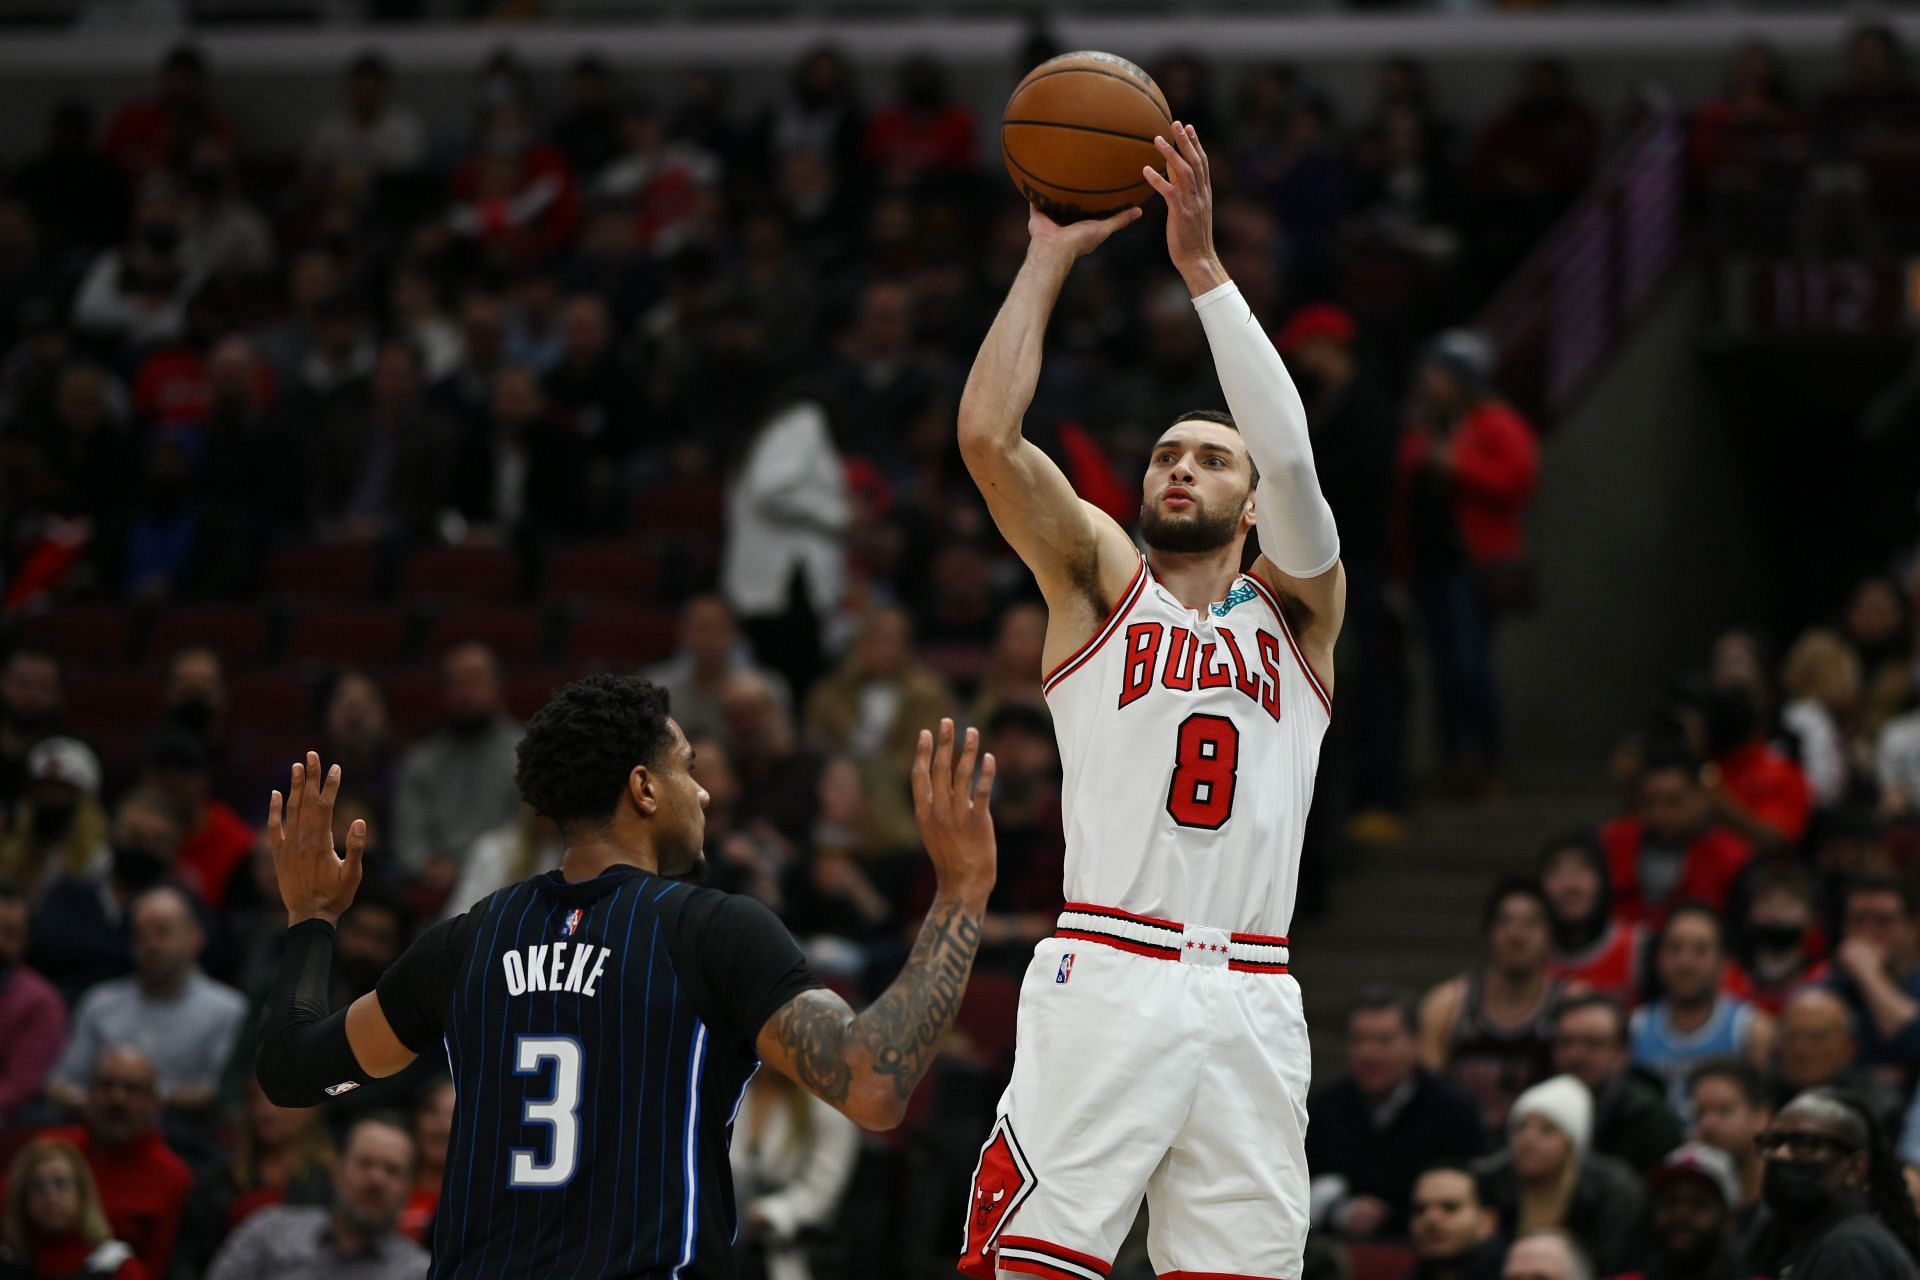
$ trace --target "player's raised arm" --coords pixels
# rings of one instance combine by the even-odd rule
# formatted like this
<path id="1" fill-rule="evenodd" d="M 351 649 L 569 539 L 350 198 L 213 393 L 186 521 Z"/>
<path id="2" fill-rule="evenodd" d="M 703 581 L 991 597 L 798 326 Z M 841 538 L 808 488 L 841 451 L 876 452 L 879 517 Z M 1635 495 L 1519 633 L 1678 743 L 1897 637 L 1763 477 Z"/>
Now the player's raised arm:
<path id="1" fill-rule="evenodd" d="M 936 871 L 937 893 L 904 969 L 883 995 L 858 1016 L 840 997 L 819 989 L 795 997 L 770 1018 L 756 1039 L 760 1057 L 867 1129 L 886 1129 L 900 1123 L 909 1099 L 953 1026 L 980 941 L 982 921 L 996 874 L 995 838 L 987 803 L 996 766 L 990 753 L 974 781 L 978 733 L 969 728 L 956 761 L 953 722 L 943 719 L 937 735 L 922 732 L 912 778 L 916 820 Z"/>
<path id="2" fill-rule="evenodd" d="M 1137 207 L 1105 219 L 1061 226 L 1036 209 L 1029 211 L 1029 251 L 974 361 L 959 407 L 958 430 L 962 455 L 1003 536 L 1031 569 L 1051 606 L 1084 595 L 1096 575 L 1102 550 L 1109 551 L 1112 596 L 1122 589 L 1138 558 L 1123 530 L 1103 513 L 1081 501 L 1056 463 L 1022 435 L 1022 423 L 1038 382 L 1046 327 L 1074 262 L 1141 214 Z"/>
<path id="3" fill-rule="evenodd" d="M 1262 557 L 1255 570 L 1306 605 L 1312 616 L 1304 643 L 1329 656 L 1344 612 L 1345 588 L 1334 516 L 1318 483 L 1303 402 L 1275 347 L 1215 255 L 1212 231 L 1212 199 L 1209 161 L 1192 126 L 1174 120 L 1166 136 L 1155 139 L 1168 167 L 1165 178 L 1148 166 L 1143 175 L 1166 202 L 1168 252 L 1187 285 L 1203 325 L 1229 409 L 1260 476 L 1255 502 Z"/>
<path id="4" fill-rule="evenodd" d="M 282 1107 L 310 1107 L 370 1080 L 399 1072 L 416 1056 L 399 1041 L 374 994 L 363 995 L 348 1009 L 329 1014 L 334 927 L 353 900 L 361 879 L 366 827 L 357 819 L 348 831 L 344 858 L 335 852 L 332 830 L 334 804 L 341 783 L 338 764 L 323 774 L 318 754 L 309 752 L 305 762 L 293 764 L 288 793 L 272 792 L 266 827 L 281 893 L 290 916 L 287 943 L 261 1025 L 255 1071 L 269 1100 Z"/>

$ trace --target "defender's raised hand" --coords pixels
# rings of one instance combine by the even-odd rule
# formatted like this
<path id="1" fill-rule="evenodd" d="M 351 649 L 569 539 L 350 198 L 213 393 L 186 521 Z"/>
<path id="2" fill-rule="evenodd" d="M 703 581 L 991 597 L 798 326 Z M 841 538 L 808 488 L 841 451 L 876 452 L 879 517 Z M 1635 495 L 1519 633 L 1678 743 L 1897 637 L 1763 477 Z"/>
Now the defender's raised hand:
<path id="1" fill-rule="evenodd" d="M 1209 289 L 1227 278 L 1219 269 L 1213 241 L 1213 204 L 1210 163 L 1193 126 L 1174 120 L 1167 135 L 1155 137 L 1155 144 L 1164 157 L 1167 171 L 1164 177 L 1149 166 L 1143 166 L 1143 176 L 1168 206 L 1166 236 L 1170 259 L 1191 287 L 1203 282 Z"/>
<path id="2" fill-rule="evenodd" d="M 1065 224 L 1058 223 L 1036 206 L 1031 206 L 1029 218 L 1030 245 L 1033 251 L 1058 253 L 1070 262 L 1092 251 L 1119 229 L 1139 219 L 1143 212 L 1137 205 L 1100 220 L 1088 219 Z"/>
<path id="3" fill-rule="evenodd" d="M 940 893 L 983 902 L 993 886 L 997 871 L 995 835 L 989 810 L 989 798 L 997 763 L 990 752 L 981 759 L 978 781 L 974 777 L 979 740 L 977 729 L 968 728 L 957 761 L 954 752 L 955 727 L 951 719 L 941 719 L 937 734 L 921 731 L 911 777 L 916 821 L 935 869 Z"/>
<path id="4" fill-rule="evenodd" d="M 308 919 L 320 918 L 334 924 L 351 904 L 362 877 L 362 862 L 366 841 L 365 821 L 355 820 L 347 833 L 345 858 L 336 854 L 333 837 L 333 813 L 342 775 L 337 763 L 323 775 L 318 753 L 308 752 L 305 762 L 292 765 L 288 793 L 272 792 L 267 823 L 268 838 L 283 901 L 288 910 L 290 927 Z"/>

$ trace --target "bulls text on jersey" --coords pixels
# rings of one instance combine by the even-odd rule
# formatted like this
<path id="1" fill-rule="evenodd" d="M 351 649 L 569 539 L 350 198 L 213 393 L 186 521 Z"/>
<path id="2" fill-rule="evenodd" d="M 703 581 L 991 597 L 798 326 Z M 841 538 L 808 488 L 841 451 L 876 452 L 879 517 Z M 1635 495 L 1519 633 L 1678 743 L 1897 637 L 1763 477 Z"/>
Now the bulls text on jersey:
<path id="1" fill-rule="evenodd" d="M 1219 640 L 1205 638 L 1187 626 L 1142 620 L 1126 627 L 1122 680 L 1117 707 L 1123 710 L 1156 686 L 1178 693 L 1234 688 L 1276 721 L 1281 717 L 1281 642 L 1272 632 L 1255 626 L 1254 632 L 1261 670 L 1253 670 L 1232 629 L 1222 625 L 1213 628 Z"/>

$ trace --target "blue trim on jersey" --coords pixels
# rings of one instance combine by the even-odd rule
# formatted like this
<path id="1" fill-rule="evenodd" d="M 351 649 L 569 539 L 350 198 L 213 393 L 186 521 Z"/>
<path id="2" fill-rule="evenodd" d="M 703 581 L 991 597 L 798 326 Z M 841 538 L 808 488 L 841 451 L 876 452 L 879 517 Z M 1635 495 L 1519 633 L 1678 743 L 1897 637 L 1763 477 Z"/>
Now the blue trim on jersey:
<path id="1" fill-rule="evenodd" d="M 660 893 L 654 896 L 653 901 L 657 902 L 661 900 L 676 889 L 682 886 L 674 883 L 669 883 Z"/>
<path id="2" fill-rule="evenodd" d="M 730 1148 L 734 1125 L 742 1108 L 750 1086 L 764 1063 L 756 1059 L 741 1086 L 740 1091 L 730 1111 L 726 1125 L 726 1137 Z M 730 1243 L 737 1243 L 739 1236 L 740 1216 L 737 1212 L 734 1216 L 733 1228 L 730 1238 Z"/>
<path id="3" fill-rule="evenodd" d="M 670 1275 L 670 1280 L 679 1280 L 682 1270 L 692 1262 L 697 1231 L 698 1179 L 698 1135 L 700 1083 L 707 1039 L 707 1030 L 703 1022 L 695 1018 L 696 1029 L 691 1049 L 688 1082 L 688 1116 L 685 1149 L 686 1207 L 681 1258 Z"/>

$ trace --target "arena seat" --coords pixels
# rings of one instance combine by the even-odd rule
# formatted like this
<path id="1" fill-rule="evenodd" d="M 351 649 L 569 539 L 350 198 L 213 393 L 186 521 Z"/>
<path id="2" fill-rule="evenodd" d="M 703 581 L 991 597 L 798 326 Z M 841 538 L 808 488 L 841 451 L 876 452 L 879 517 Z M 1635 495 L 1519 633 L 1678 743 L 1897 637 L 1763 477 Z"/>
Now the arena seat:
<path id="1" fill-rule="evenodd" d="M 499 602 L 517 595 L 521 573 L 520 563 L 514 552 L 500 547 L 455 547 L 429 547 L 414 551 L 405 564 L 400 589 L 408 599 L 437 599 Z"/>
<path id="2" fill-rule="evenodd" d="M 549 559 L 540 594 L 549 601 L 605 602 L 643 605 L 652 602 L 661 576 L 658 560 L 647 544 L 623 541 L 586 543 L 559 549 Z"/>
<path id="3" fill-rule="evenodd" d="M 476 641 L 487 645 L 503 663 L 530 663 L 541 659 L 545 648 L 546 628 L 544 620 L 537 614 L 525 608 L 479 605 L 464 605 L 450 608 L 433 620 L 428 629 L 426 647 L 428 654 L 437 656 L 461 643 Z"/>
<path id="4" fill-rule="evenodd" d="M 675 615 L 665 610 L 607 607 L 572 620 L 563 653 L 570 662 L 619 669 L 630 669 L 661 660 L 671 655 L 675 647 L 678 629 Z"/>
<path id="5" fill-rule="evenodd" d="M 24 618 L 16 626 L 16 636 L 20 643 L 43 648 L 67 662 L 107 663 L 124 661 L 128 656 L 132 637 L 127 610 L 119 604 L 71 604 L 49 613 Z"/>
<path id="6" fill-rule="evenodd" d="M 396 661 L 404 655 L 407 632 L 406 619 L 396 610 L 373 606 L 326 607 L 297 616 L 292 622 L 284 654 L 288 661 L 325 663 L 331 665 L 383 664 Z"/>
<path id="7" fill-rule="evenodd" d="M 183 604 L 169 608 L 156 616 L 148 639 L 147 650 L 152 657 L 163 662 L 182 649 L 193 646 L 213 648 L 228 665 L 247 665 L 259 662 L 267 653 L 268 617 L 258 606 L 247 604 Z"/>
<path id="8" fill-rule="evenodd" d="M 298 677 L 279 670 L 235 674 L 229 681 L 229 720 L 236 727 L 252 733 L 270 734 L 277 737 L 310 733 L 315 715 L 314 693 L 310 686 Z"/>
<path id="9" fill-rule="evenodd" d="M 380 561 L 372 547 L 352 544 L 316 544 L 280 548 L 269 557 L 263 580 L 263 592 L 269 596 L 300 600 L 365 600 L 375 598 L 380 586 Z"/>
<path id="10" fill-rule="evenodd" d="M 1350 1267 L 1350 1280 L 1400 1280 L 1413 1270 L 1418 1261 L 1412 1250 L 1404 1245 L 1360 1242 L 1347 1245 Z"/>
<path id="11" fill-rule="evenodd" d="M 429 733 L 440 726 L 445 717 L 443 678 L 437 665 L 398 668 L 375 674 L 386 700 L 390 733 L 397 742 L 409 743 Z"/>
<path id="12" fill-rule="evenodd" d="M 113 668 L 69 670 L 66 685 L 66 720 L 69 728 L 89 742 L 100 732 L 125 730 L 129 726 L 140 726 L 143 733 L 158 723 L 163 713 L 164 673 L 154 668 Z"/>
<path id="13" fill-rule="evenodd" d="M 508 677 L 503 684 L 503 697 L 510 713 L 523 723 L 544 706 L 558 689 L 575 678 L 579 672 L 568 666 L 559 666 L 523 670 Z"/>

